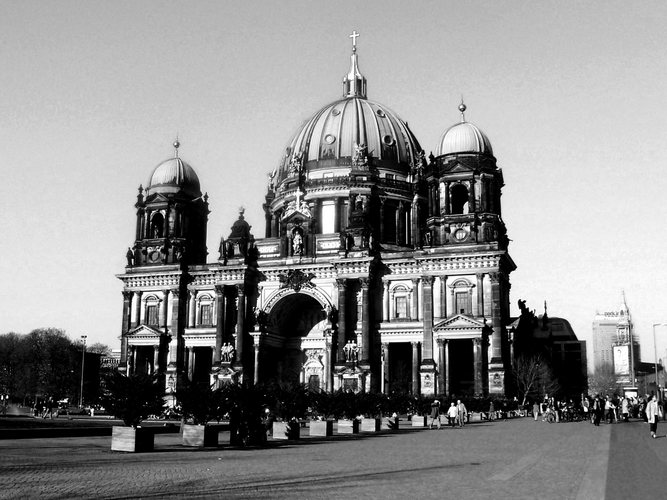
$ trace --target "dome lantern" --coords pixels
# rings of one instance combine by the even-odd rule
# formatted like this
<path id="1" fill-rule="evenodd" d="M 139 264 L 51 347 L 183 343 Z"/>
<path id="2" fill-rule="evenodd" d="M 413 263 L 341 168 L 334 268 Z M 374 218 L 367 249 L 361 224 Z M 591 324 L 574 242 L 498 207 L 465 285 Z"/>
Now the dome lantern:
<path id="1" fill-rule="evenodd" d="M 354 30 L 352 34 L 348 36 L 353 39 L 350 70 L 343 80 L 343 97 L 347 98 L 352 97 L 366 98 L 366 94 L 367 82 L 365 77 L 360 72 L 358 68 L 358 58 L 356 52 L 356 38 L 361 35 Z"/>

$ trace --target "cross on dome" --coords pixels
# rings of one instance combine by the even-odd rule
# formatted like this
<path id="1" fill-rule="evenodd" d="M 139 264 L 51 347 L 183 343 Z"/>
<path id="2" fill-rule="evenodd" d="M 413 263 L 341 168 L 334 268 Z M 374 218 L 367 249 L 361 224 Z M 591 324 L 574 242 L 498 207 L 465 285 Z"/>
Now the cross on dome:
<path id="1" fill-rule="evenodd" d="M 349 35 L 350 38 L 352 38 L 353 44 L 353 52 L 356 52 L 356 38 L 360 36 L 360 34 L 354 30 L 353 30 L 352 34 Z"/>

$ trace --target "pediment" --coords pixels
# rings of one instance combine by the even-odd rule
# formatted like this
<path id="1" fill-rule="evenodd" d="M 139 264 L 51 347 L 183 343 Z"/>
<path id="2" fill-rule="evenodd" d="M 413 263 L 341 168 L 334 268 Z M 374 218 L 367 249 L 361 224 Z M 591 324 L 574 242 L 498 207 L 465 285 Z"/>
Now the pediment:
<path id="1" fill-rule="evenodd" d="M 445 319 L 434 326 L 433 331 L 456 330 L 458 331 L 463 330 L 474 330 L 478 331 L 489 327 L 482 321 L 477 320 L 465 315 L 459 314 L 458 315 Z"/>
<path id="2" fill-rule="evenodd" d="M 447 173 L 469 172 L 474 169 L 470 167 L 459 161 L 458 161 L 453 164 L 449 164 L 451 165 L 446 169 Z"/>
<path id="3" fill-rule="evenodd" d="M 284 216 L 283 215 L 282 221 L 284 224 L 292 222 L 302 224 L 307 221 L 311 221 L 312 215 L 308 209 L 302 207 L 302 209 L 294 209 L 288 210 Z"/>
<path id="4" fill-rule="evenodd" d="M 127 333 L 127 336 L 131 338 L 139 338 L 160 337 L 163 333 L 147 325 L 139 325 Z"/>

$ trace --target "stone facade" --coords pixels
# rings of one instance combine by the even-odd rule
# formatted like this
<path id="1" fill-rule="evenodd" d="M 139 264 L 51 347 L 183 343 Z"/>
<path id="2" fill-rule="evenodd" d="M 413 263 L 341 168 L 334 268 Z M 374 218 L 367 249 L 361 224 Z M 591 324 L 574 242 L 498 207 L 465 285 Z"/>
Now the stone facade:
<path id="1" fill-rule="evenodd" d="M 509 323 L 509 274 L 516 268 L 507 251 L 508 243 L 500 202 L 503 177 L 485 134 L 464 119 L 465 105 L 460 104 L 461 122 L 447 129 L 428 160 L 408 126 L 386 107 L 366 99 L 366 80 L 358 71 L 355 45 L 342 97 L 319 111 L 298 130 L 270 179 L 264 205 L 266 229 L 263 238 L 254 238 L 242 211 L 228 236 L 221 239 L 216 262 L 205 262 L 207 204 L 193 170 L 180 172 L 173 162 L 160 164 L 137 204 L 137 236 L 124 275 L 121 369 L 163 373 L 168 392 L 184 377 L 210 382 L 235 381 L 247 384 L 292 379 L 328 391 L 342 389 L 384 392 L 399 390 L 425 394 L 505 394 L 511 352 L 505 326 Z"/>

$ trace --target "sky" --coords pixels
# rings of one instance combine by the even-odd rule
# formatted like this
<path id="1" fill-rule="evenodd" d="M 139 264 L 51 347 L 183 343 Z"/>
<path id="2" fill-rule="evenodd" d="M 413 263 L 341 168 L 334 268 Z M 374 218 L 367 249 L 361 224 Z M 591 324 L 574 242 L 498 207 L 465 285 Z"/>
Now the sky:
<path id="1" fill-rule="evenodd" d="M 667 68 L 665 61 L 667 5 L 663 2 L 427 1 L 147 1 L 0 1 L 0 152 L 4 158 L 0 186 L 0 331 L 25 333 L 40 327 L 62 327 L 74 341 L 83 335 L 118 349 L 122 308 L 120 273 L 124 272 L 126 248 L 134 243 L 136 188 L 146 183 L 155 166 L 172 155 L 175 136 L 181 141 L 180 156 L 194 167 L 209 198 L 208 259 L 214 261 L 219 237 L 228 235 L 241 205 L 256 237 L 264 234 L 263 204 L 269 172 L 276 167 L 293 133 L 312 113 L 342 96 L 341 78 L 348 71 L 352 30 L 358 31 L 359 68 L 368 81 L 368 98 L 388 106 L 407 122 L 428 155 L 444 131 L 459 120 L 457 107 L 463 95 L 467 107 L 466 118 L 487 133 L 504 176 L 503 215 L 511 239 L 509 251 L 518 268 L 511 276 L 511 312 L 518 315 L 517 300 L 522 299 L 539 314 L 547 300 L 549 315 L 568 319 L 580 339 L 590 341 L 594 313 L 618 309 L 624 291 L 642 346 L 642 360 L 654 362 L 652 324 L 667 322 L 666 212 L 663 204 L 666 192 Z M 667 327 L 657 327 L 659 357 L 667 356 Z"/>

